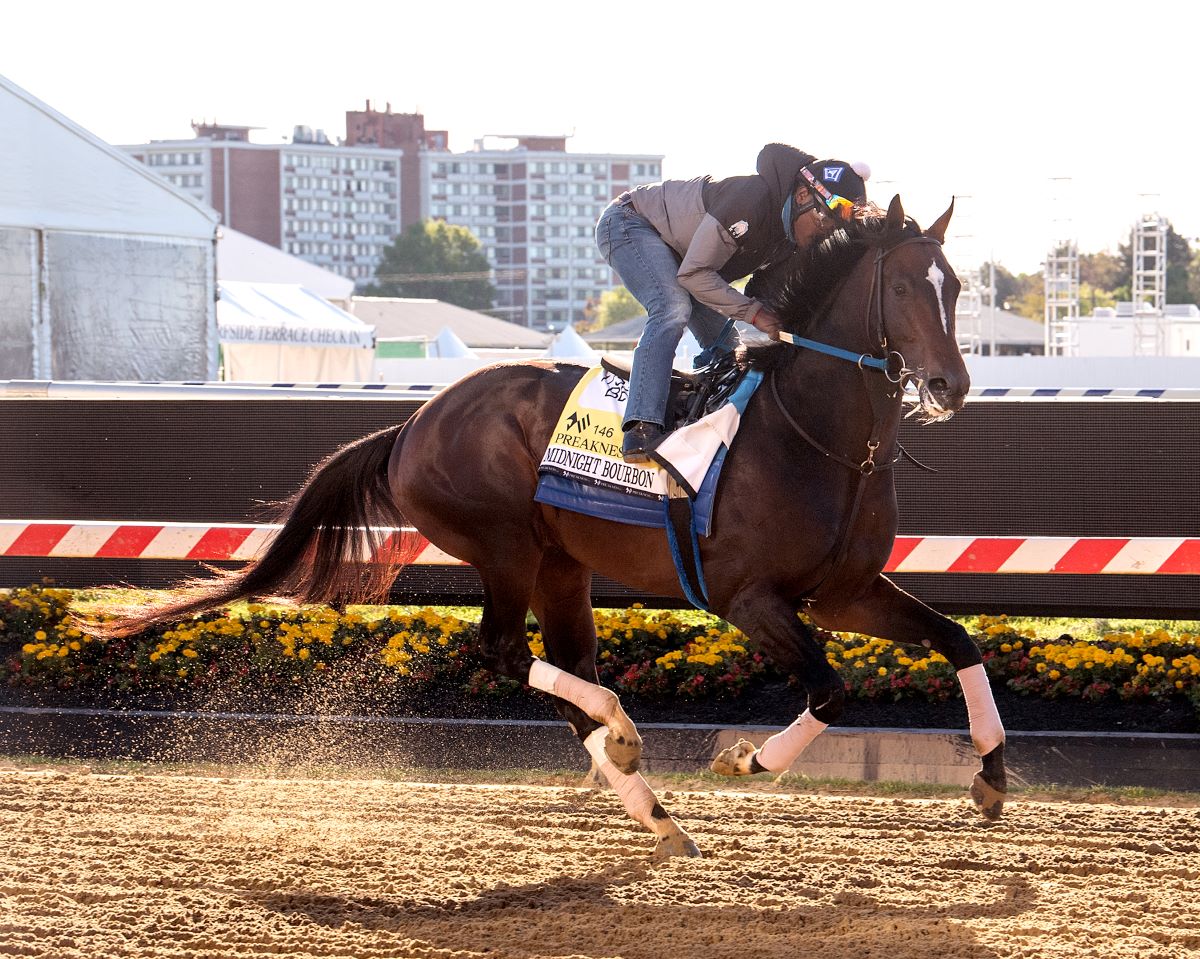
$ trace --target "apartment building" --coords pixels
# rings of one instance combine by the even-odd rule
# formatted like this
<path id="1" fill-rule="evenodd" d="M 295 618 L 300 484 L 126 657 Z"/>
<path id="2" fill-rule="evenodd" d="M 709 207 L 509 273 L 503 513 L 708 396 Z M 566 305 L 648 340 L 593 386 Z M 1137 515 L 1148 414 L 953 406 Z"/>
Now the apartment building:
<path id="1" fill-rule="evenodd" d="M 427 217 L 468 227 L 480 240 L 492 266 L 497 294 L 495 313 L 508 320 L 541 329 L 559 328 L 584 316 L 589 304 L 619 282 L 600 256 L 594 240 L 594 223 L 611 199 L 631 187 L 661 179 L 662 156 L 568 153 L 564 136 L 486 137 L 467 153 L 423 151 L 421 207 Z M 502 145 L 490 146 L 492 140 L 509 141 Z"/>
<path id="2" fill-rule="evenodd" d="M 611 199 L 628 188 L 661 179 L 662 155 L 571 154 L 565 136 L 487 136 L 467 152 L 450 152 L 447 131 L 425 129 L 423 115 L 373 109 L 369 100 L 364 111 L 346 111 L 346 139 L 335 145 L 321 132 L 297 126 L 289 144 L 250 143 L 251 127 L 194 123 L 195 139 L 158 141 L 120 147 L 185 192 L 216 209 L 226 225 L 364 285 L 370 281 L 383 250 L 405 226 L 423 219 L 439 219 L 468 228 L 478 237 L 495 272 L 496 316 L 534 328 L 557 328 L 584 317 L 590 303 L 619 282 L 596 251 L 593 234 L 596 219 Z"/>
<path id="3" fill-rule="evenodd" d="M 183 191 L 218 211 L 222 223 L 300 258 L 360 282 L 368 282 L 381 255 L 400 229 L 403 150 L 369 145 L 350 147 L 332 144 L 321 132 L 297 126 L 290 144 L 251 144 L 249 127 L 193 124 L 197 136 L 191 140 L 167 140 L 119 147 Z"/>

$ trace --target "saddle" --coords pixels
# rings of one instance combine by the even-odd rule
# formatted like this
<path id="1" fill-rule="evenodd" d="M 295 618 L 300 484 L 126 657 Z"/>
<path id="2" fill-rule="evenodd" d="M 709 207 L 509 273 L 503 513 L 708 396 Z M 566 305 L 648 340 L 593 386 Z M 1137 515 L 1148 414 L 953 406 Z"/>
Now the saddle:
<path id="1" fill-rule="evenodd" d="M 711 363 L 688 373 L 673 369 L 669 387 L 665 429 L 669 433 L 695 422 L 725 405 L 735 392 L 748 371 L 748 367 L 740 366 L 733 351 L 721 352 Z M 631 364 L 607 355 L 601 358 L 601 366 L 609 372 L 628 382 L 631 375 Z"/>

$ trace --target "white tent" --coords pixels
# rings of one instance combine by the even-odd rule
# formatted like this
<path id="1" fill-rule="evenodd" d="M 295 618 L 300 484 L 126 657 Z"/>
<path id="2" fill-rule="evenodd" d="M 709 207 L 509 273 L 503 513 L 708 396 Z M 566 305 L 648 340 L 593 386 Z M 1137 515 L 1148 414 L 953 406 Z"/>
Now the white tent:
<path id="1" fill-rule="evenodd" d="M 459 358 L 473 358 L 477 356 L 449 327 L 444 327 L 427 349 L 427 356 L 434 358 L 446 359 Z"/>
<path id="2" fill-rule="evenodd" d="M 544 354 L 547 357 L 565 359 L 577 359 L 589 362 L 598 362 L 599 356 L 575 330 L 573 324 L 568 324 L 561 333 L 556 336 Z"/>
<path id="3" fill-rule="evenodd" d="M 291 255 L 241 232 L 222 225 L 218 234 L 217 257 L 217 276 L 220 281 L 239 281 L 255 283 L 280 283 L 297 284 L 314 293 L 343 307 L 349 306 L 353 293 L 354 281 Z"/>
<path id="4" fill-rule="evenodd" d="M 0 128 L 5 136 L 0 158 L 0 377 L 52 379 L 200 379 L 215 375 L 217 350 L 214 302 L 216 213 L 180 192 L 144 166 L 109 145 L 8 80 L 0 76 Z"/>
<path id="5" fill-rule="evenodd" d="M 375 330 L 316 294 L 296 284 L 255 283 L 219 281 L 220 298 L 217 307 L 218 333 L 224 358 L 225 380 L 252 382 L 365 382 L 371 380 Z"/>

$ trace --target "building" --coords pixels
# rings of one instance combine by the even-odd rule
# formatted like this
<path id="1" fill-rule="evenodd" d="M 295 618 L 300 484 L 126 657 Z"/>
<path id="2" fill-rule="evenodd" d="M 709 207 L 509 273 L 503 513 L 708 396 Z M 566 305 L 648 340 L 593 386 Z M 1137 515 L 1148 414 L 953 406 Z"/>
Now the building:
<path id="1" fill-rule="evenodd" d="M 448 151 L 448 131 L 426 131 L 422 113 L 398 114 L 392 112 L 391 104 L 387 103 L 383 112 L 373 110 L 371 101 L 367 99 L 365 111 L 346 111 L 346 146 L 375 146 L 402 151 L 401 167 L 400 230 L 428 216 L 421 204 L 422 182 L 420 154 L 426 150 Z"/>
<path id="2" fill-rule="evenodd" d="M 79 380 L 195 380 L 216 376 L 218 348 L 215 301 L 217 217 L 212 210 L 183 194 L 31 94 L 0 76 L 0 128 L 9 134 L 0 158 L 0 379 Z"/>
<path id="3" fill-rule="evenodd" d="M 369 280 L 382 251 L 397 234 L 401 220 L 401 178 L 402 150 L 370 145 L 351 147 L 331 144 L 323 132 L 296 126 L 291 143 L 274 145 L 250 143 L 250 128 L 194 122 L 195 139 L 154 141 L 145 144 L 120 147 L 182 191 L 218 211 L 222 224 L 356 282 Z"/>
<path id="4" fill-rule="evenodd" d="M 636 185 L 661 180 L 662 155 L 568 154 L 565 136 L 517 136 L 480 140 L 472 151 L 461 153 L 426 151 L 421 155 L 423 192 L 421 202 L 427 217 L 467 227 L 479 238 L 493 268 L 497 297 L 494 313 L 513 322 L 541 329 L 558 328 L 583 316 L 588 303 L 619 282 L 595 247 L 594 224 L 612 198 Z M 490 139 L 507 139 L 512 145 L 490 148 Z"/>
<path id="5" fill-rule="evenodd" d="M 374 110 L 369 100 L 365 110 L 346 112 L 346 138 L 335 146 L 322 131 L 297 126 L 289 144 L 250 143 L 251 127 L 192 123 L 197 137 L 121 147 L 181 190 L 216 209 L 223 224 L 363 285 L 372 277 L 383 250 L 404 227 L 426 218 L 468 227 L 479 239 L 493 269 L 498 294 L 494 314 L 513 323 L 542 329 L 557 328 L 582 317 L 589 301 L 619 282 L 595 249 L 593 226 L 606 204 L 624 190 L 661 179 L 662 155 L 569 154 L 566 136 L 486 137 L 465 153 L 450 152 L 447 131 L 426 130 L 422 114 Z"/>
<path id="6" fill-rule="evenodd" d="M 1146 310 L 1137 313 L 1132 302 L 1120 302 L 1113 308 L 1097 308 L 1091 315 L 1076 318 L 1067 329 L 1068 355 L 1086 357 L 1120 356 L 1127 357 L 1146 355 L 1138 348 L 1146 338 L 1145 329 L 1151 327 L 1160 346 L 1152 355 L 1168 357 L 1200 357 L 1200 308 L 1193 304 L 1166 304 L 1161 312 Z"/>

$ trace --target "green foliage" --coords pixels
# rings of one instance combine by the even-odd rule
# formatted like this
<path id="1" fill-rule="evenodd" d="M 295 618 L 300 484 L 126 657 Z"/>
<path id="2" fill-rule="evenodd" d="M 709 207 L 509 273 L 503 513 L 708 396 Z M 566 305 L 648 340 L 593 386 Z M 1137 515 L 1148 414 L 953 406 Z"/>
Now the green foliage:
<path id="1" fill-rule="evenodd" d="M 1098 291 L 1111 291 L 1129 282 L 1130 272 L 1121 256 L 1105 251 L 1097 253 L 1081 254 L 1079 260 L 1081 285 L 1086 284 Z"/>
<path id="2" fill-rule="evenodd" d="M 646 313 L 645 309 L 623 285 L 602 293 L 596 306 L 594 316 L 587 328 L 593 332 Z"/>
<path id="3" fill-rule="evenodd" d="M 1080 311 L 1086 316 L 1097 308 L 1112 307 L 1117 303 L 1130 301 L 1132 293 L 1132 231 L 1130 241 L 1120 246 L 1117 254 L 1106 251 L 1079 254 L 1080 283 Z M 1200 303 L 1200 250 L 1193 252 L 1186 238 L 1178 234 L 1168 221 L 1167 230 L 1167 275 L 1166 302 L 1171 304 Z M 1039 322 L 1043 321 L 1045 306 L 1043 273 L 1014 275 L 997 263 L 995 268 L 996 302 L 1005 309 Z M 985 263 L 982 268 L 986 277 L 989 265 Z"/>
<path id="4" fill-rule="evenodd" d="M 447 224 L 443 221 L 424 221 L 410 226 L 387 247 L 376 270 L 376 281 L 367 288 L 368 295 L 379 296 L 437 299 L 470 309 L 485 310 L 493 306 L 496 291 L 490 280 L 490 265 L 476 237 L 465 227 Z"/>
<path id="5" fill-rule="evenodd" d="M 1168 220 L 1166 234 L 1167 268 L 1166 303 L 1173 304 L 1196 302 L 1196 297 L 1190 290 L 1189 273 L 1193 255 L 1187 239 L 1176 232 Z M 1119 250 L 1124 282 L 1132 285 L 1133 258 L 1132 249 L 1134 236 L 1131 230 L 1129 242 L 1120 245 Z M 1129 293 L 1124 298 L 1129 299 Z"/>

